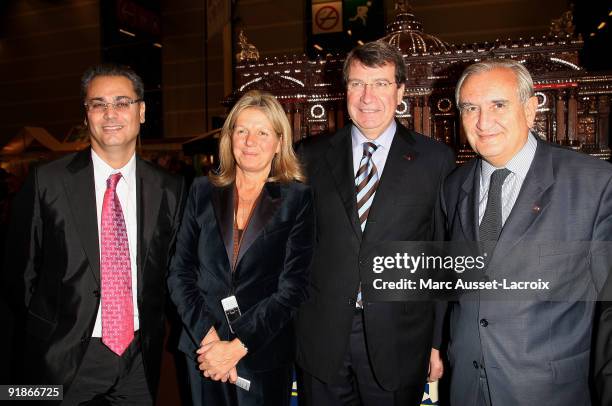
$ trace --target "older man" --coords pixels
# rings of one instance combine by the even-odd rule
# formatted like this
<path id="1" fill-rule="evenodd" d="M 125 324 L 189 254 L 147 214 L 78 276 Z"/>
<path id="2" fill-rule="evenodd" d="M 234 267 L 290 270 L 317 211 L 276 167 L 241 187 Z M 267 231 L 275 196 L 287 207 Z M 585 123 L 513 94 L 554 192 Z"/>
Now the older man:
<path id="1" fill-rule="evenodd" d="M 352 123 L 330 137 L 318 137 L 301 151 L 305 160 L 309 182 L 314 191 L 317 220 L 317 245 L 313 259 L 311 299 L 302 307 L 298 317 L 298 362 L 303 372 L 301 394 L 308 405 L 418 405 L 422 397 L 431 357 L 430 379 L 438 379 L 443 372 L 437 348 L 440 341 L 440 328 L 434 333 L 434 325 L 441 326 L 442 316 L 435 314 L 435 304 L 428 302 L 372 302 L 360 289 L 361 276 L 367 269 L 363 248 L 369 243 L 383 241 L 429 241 L 441 237 L 442 226 L 437 196 L 443 180 L 454 164 L 452 152 L 444 145 L 407 129 L 395 120 L 395 110 L 403 98 L 406 70 L 401 53 L 386 42 L 372 42 L 350 51 L 344 65 L 344 79 L 347 91 L 347 107 Z"/>
<path id="2" fill-rule="evenodd" d="M 23 374 L 15 380 L 22 384 L 64 385 L 64 405 L 74 405 L 94 401 L 111 404 L 151 405 L 157 391 L 163 338 L 165 278 L 169 252 L 179 222 L 183 195 L 183 181 L 138 158 L 135 152 L 137 136 L 145 117 L 144 89 L 141 78 L 130 69 L 112 65 L 91 67 L 83 76 L 81 86 L 91 147 L 35 168 L 15 201 L 7 267 L 15 303 L 25 322 Z"/>
<path id="3" fill-rule="evenodd" d="M 612 166 L 602 161 L 547 143 L 529 129 L 533 126 L 537 105 L 531 76 L 521 63 L 511 60 L 494 60 L 476 63 L 465 70 L 457 85 L 456 98 L 466 136 L 478 158 L 457 169 L 445 182 L 442 206 L 446 213 L 448 230 L 453 241 L 481 241 L 489 255 L 485 278 L 492 280 L 518 277 L 536 280 L 541 277 L 551 284 L 551 291 L 534 292 L 524 300 L 500 300 L 484 291 L 465 295 L 452 306 L 449 353 L 451 368 L 451 405 L 519 405 L 542 404 L 575 406 L 591 404 L 588 381 L 594 302 L 606 278 L 607 266 L 597 259 L 608 255 L 590 241 L 610 241 L 612 234 Z"/>

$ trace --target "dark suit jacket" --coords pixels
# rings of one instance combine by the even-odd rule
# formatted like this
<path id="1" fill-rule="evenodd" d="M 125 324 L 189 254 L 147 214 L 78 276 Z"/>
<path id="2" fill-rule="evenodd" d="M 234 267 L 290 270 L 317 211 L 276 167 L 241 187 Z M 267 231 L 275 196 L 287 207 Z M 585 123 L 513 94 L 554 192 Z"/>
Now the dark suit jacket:
<path id="1" fill-rule="evenodd" d="M 194 183 L 190 192 L 177 240 L 176 253 L 171 262 L 168 284 L 172 299 L 183 322 L 184 328 L 179 343 L 179 349 L 194 360 L 202 338 L 213 325 L 222 340 L 231 340 L 234 336 L 230 331 L 221 303 L 225 297 L 235 294 L 242 316 L 231 324 L 237 336 L 248 349 L 248 353 L 238 364 L 239 376 L 245 368 L 251 371 L 263 371 L 293 364 L 295 352 L 295 340 L 292 320 L 299 306 L 306 298 L 309 270 L 314 240 L 314 223 L 311 191 L 308 186 L 297 183 L 266 183 L 242 240 L 236 268 L 232 273 L 231 262 L 233 255 L 233 185 L 221 188 L 215 187 L 205 178 L 199 178 Z"/>
<path id="2" fill-rule="evenodd" d="M 90 148 L 43 165 L 32 171 L 25 185 L 15 200 L 6 266 L 15 307 L 25 318 L 25 346 L 23 383 L 62 384 L 67 392 L 77 371 L 89 342 L 100 303 L 100 261 L 93 167 Z M 182 180 L 161 170 L 137 157 L 136 166 L 137 226 L 138 306 L 140 322 L 140 341 L 148 385 L 153 397 L 157 393 L 164 327 L 165 278 L 169 254 L 179 222 L 184 189 Z"/>
<path id="3" fill-rule="evenodd" d="M 588 381 L 594 301 L 605 280 L 609 267 L 605 245 L 593 245 L 590 241 L 608 241 L 612 239 L 612 166 L 605 162 L 538 140 L 535 156 L 512 211 L 505 224 L 487 270 L 489 279 L 514 278 L 521 280 L 551 280 L 551 291 L 537 292 L 526 300 L 480 300 L 476 297 L 465 296 L 451 307 L 449 359 L 452 368 L 451 385 L 451 405 L 476 405 L 479 393 L 480 360 L 484 358 L 492 403 L 496 405 L 548 404 L 557 406 L 590 404 Z M 478 241 L 478 207 L 480 164 L 478 159 L 465 164 L 450 175 L 445 183 L 442 206 L 445 211 L 450 238 L 455 241 Z M 579 295 L 583 301 L 570 300 Z"/>
<path id="4" fill-rule="evenodd" d="M 361 271 L 367 272 L 366 261 L 362 261 L 362 248 L 369 242 L 392 241 L 429 241 L 442 238 L 443 224 L 437 198 L 443 179 L 454 166 L 454 158 L 450 148 L 422 135 L 409 131 L 398 122 L 397 128 L 369 214 L 366 228 L 363 235 L 357 217 L 350 125 L 330 137 L 316 138 L 301 150 L 307 168 L 308 180 L 314 192 L 317 218 L 317 245 L 313 259 L 311 298 L 302 307 L 298 316 L 298 363 L 307 372 L 326 382 L 335 381 L 348 345 Z M 440 342 L 440 337 L 433 338 L 434 327 L 434 305 L 430 302 L 399 302 L 371 303 L 363 291 L 364 311 L 364 330 L 374 373 L 379 383 L 387 390 L 394 390 L 407 385 L 424 385 L 432 342 Z"/>

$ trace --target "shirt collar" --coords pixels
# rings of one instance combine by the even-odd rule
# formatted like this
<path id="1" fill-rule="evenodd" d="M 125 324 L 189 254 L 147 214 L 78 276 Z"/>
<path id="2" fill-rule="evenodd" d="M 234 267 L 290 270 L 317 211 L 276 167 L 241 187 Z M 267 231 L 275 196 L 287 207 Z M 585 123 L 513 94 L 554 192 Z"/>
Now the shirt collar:
<path id="1" fill-rule="evenodd" d="M 103 160 L 92 148 L 91 153 L 92 161 L 94 168 L 95 185 L 102 185 L 106 189 L 106 183 L 109 176 L 119 172 L 122 174 L 122 178 L 129 184 L 135 178 L 135 153 L 133 155 L 124 167 L 118 169 L 114 169 Z"/>
<path id="2" fill-rule="evenodd" d="M 351 130 L 352 144 L 354 148 L 367 142 L 374 142 L 379 148 L 382 147 L 388 150 L 390 149 L 393 138 L 397 128 L 396 120 L 392 120 L 391 124 L 385 129 L 379 137 L 374 140 L 369 139 L 363 135 L 363 133 L 354 125 L 352 125 Z"/>
<path id="3" fill-rule="evenodd" d="M 528 135 L 527 141 L 521 149 L 504 167 L 508 169 L 513 173 L 523 178 L 525 178 L 534 158 L 537 146 L 537 141 L 534 134 L 530 132 Z M 497 168 L 489 163 L 485 160 L 481 158 L 481 184 L 487 183 L 491 175 Z"/>

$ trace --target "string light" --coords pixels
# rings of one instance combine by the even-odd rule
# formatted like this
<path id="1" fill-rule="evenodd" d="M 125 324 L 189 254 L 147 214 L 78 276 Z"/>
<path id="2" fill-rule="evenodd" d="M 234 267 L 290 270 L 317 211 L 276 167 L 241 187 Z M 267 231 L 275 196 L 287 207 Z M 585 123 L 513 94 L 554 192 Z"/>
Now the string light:
<path id="1" fill-rule="evenodd" d="M 124 34 L 129 36 L 133 37 L 137 36 L 135 34 L 129 31 L 121 29 L 119 29 L 119 33 L 120 32 Z"/>

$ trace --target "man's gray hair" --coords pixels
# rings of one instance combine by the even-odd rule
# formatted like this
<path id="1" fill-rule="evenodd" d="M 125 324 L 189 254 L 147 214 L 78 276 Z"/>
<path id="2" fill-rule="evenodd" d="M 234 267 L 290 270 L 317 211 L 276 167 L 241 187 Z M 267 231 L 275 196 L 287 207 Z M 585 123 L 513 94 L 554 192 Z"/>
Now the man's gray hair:
<path id="1" fill-rule="evenodd" d="M 509 69 L 514 72 L 518 85 L 517 91 L 519 98 L 522 103 L 526 103 L 534 94 L 534 89 L 533 80 L 528 70 L 518 61 L 510 59 L 491 59 L 472 64 L 464 70 L 457 84 L 455 95 L 457 106 L 460 106 L 460 102 L 459 97 L 461 88 L 465 81 L 469 76 L 490 71 L 496 69 Z"/>

